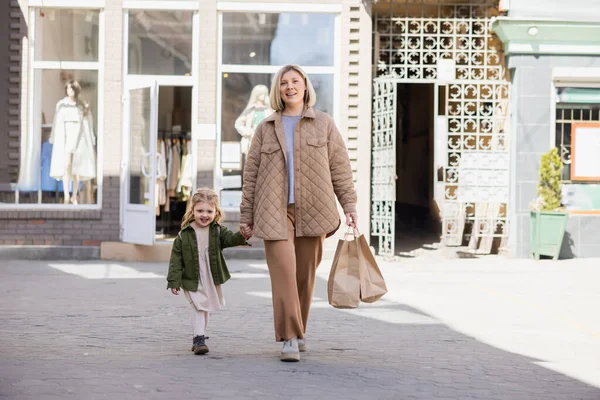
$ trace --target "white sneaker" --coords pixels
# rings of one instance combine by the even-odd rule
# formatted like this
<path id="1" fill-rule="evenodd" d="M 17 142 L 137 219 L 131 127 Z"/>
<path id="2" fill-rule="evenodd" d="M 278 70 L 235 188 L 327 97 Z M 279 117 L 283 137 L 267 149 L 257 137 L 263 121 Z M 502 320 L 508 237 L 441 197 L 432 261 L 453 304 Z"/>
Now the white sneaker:
<path id="1" fill-rule="evenodd" d="M 298 345 L 298 339 L 295 337 L 289 340 L 285 340 L 283 343 L 283 346 L 280 357 L 281 361 L 296 362 L 300 360 Z"/>
<path id="2" fill-rule="evenodd" d="M 302 339 L 298 339 L 298 346 L 299 352 L 305 352 L 307 351 L 307 347 L 306 338 Z"/>

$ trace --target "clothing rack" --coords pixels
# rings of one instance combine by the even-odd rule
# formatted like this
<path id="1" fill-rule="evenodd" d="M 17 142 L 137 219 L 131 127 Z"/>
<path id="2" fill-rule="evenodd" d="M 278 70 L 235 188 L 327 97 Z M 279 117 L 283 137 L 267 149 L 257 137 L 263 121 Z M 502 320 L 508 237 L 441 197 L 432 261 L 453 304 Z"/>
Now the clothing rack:
<path id="1" fill-rule="evenodd" d="M 170 196 L 167 189 L 166 200 L 167 204 L 159 206 L 160 213 L 156 217 L 156 233 L 168 237 L 175 236 L 179 230 L 181 221 L 186 210 L 187 205 L 187 201 L 178 195 L 174 197 Z M 165 141 L 176 141 L 179 145 L 179 156 L 181 161 L 185 152 L 184 148 L 191 139 L 191 132 L 179 130 L 158 130 L 158 139 Z M 167 170 L 167 175 L 171 172 Z"/>

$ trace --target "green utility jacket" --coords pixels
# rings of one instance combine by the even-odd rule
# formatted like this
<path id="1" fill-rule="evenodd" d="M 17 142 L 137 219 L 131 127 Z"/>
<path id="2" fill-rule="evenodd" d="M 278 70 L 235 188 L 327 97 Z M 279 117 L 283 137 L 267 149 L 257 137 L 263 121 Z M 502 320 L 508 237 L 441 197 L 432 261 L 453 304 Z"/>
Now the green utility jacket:
<path id="1" fill-rule="evenodd" d="M 170 258 L 169 267 L 167 278 L 168 283 L 167 288 L 182 288 L 189 291 L 196 291 L 199 283 L 199 259 L 196 235 L 194 228 L 190 225 L 187 225 L 181 229 L 174 241 Z M 209 249 L 210 269 L 215 285 L 223 284 L 231 277 L 222 253 L 222 249 L 240 245 L 249 245 L 239 231 L 235 233 L 216 222 L 212 222 L 209 228 Z"/>

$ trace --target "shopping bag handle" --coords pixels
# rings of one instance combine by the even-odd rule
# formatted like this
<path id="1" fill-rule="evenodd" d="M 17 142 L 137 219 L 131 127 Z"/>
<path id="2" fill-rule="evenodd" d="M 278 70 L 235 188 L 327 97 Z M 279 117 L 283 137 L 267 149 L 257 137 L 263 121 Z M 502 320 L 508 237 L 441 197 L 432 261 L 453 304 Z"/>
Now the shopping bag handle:
<path id="1" fill-rule="evenodd" d="M 349 226 L 345 234 L 344 235 L 344 239 L 350 235 L 351 235 L 355 238 L 359 237 L 360 235 L 360 234 L 357 228 L 354 228 Z"/>

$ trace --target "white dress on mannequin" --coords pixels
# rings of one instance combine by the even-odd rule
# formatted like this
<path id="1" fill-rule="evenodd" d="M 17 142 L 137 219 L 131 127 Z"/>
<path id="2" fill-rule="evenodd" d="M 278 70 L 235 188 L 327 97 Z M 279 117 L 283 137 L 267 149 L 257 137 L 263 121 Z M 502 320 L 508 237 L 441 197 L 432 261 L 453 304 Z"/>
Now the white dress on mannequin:
<path id="1" fill-rule="evenodd" d="M 96 178 L 96 154 L 95 149 L 96 139 L 93 130 L 92 112 L 88 109 L 84 116 L 84 110 L 69 98 L 65 97 L 57 103 L 50 141 L 53 145 L 50 170 L 50 176 L 60 181 L 65 174 L 66 157 L 71 154 L 73 155 L 71 174 L 79 176 L 79 182 Z"/>

